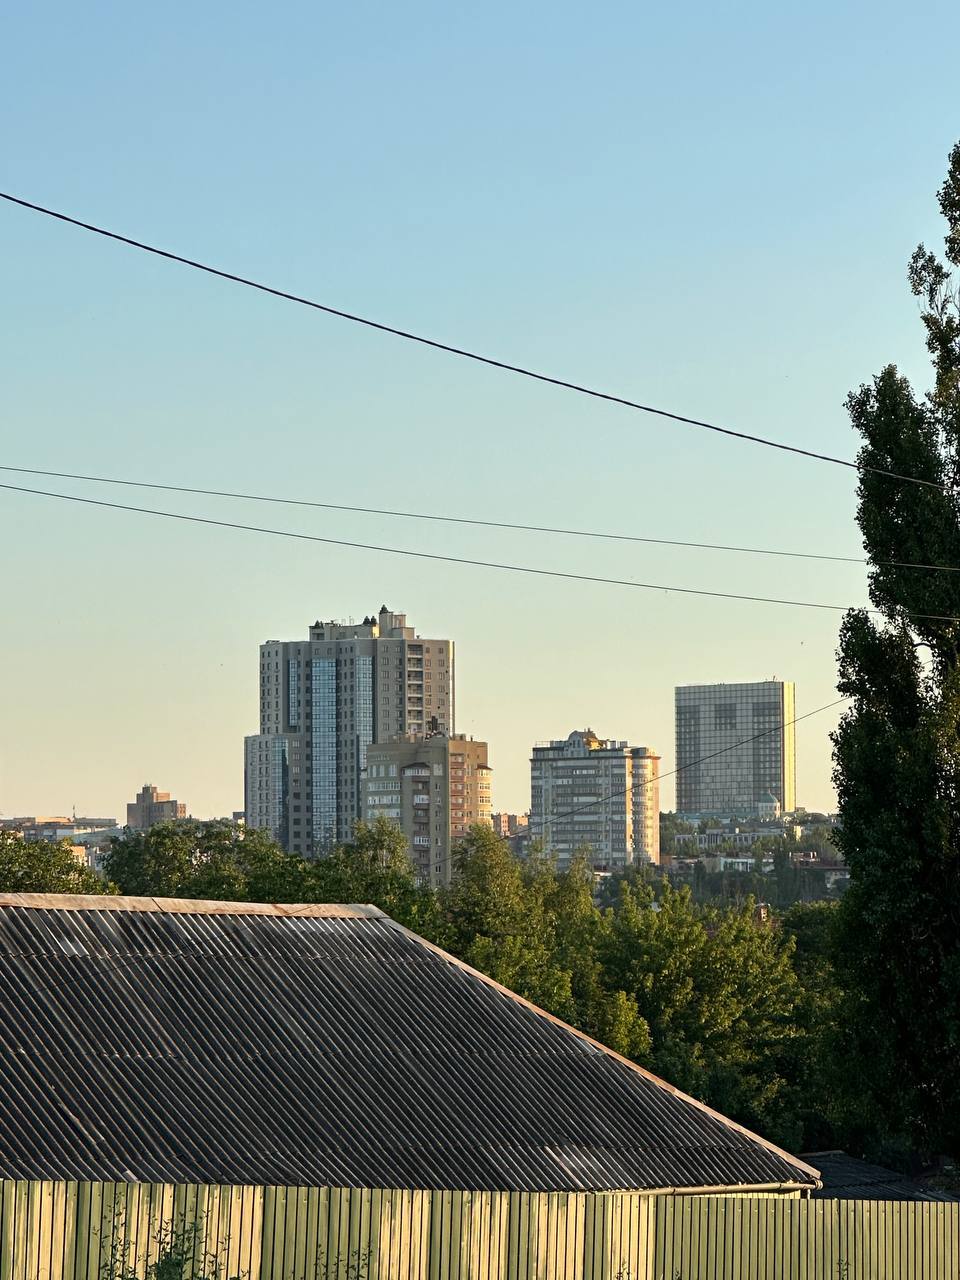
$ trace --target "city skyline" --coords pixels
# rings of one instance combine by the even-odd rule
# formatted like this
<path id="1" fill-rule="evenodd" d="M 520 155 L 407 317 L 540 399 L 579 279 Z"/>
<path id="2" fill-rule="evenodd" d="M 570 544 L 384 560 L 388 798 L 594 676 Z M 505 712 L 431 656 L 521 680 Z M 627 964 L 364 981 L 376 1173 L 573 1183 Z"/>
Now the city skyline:
<path id="1" fill-rule="evenodd" d="M 536 743 L 549 739 L 538 725 L 528 741 L 503 739 L 488 730 L 481 718 L 461 696 L 459 700 L 464 725 L 451 720 L 444 727 L 451 729 L 465 728 L 467 736 L 482 739 L 490 744 L 490 758 L 496 768 L 493 790 L 493 807 L 497 810 L 520 813 L 528 812 L 531 803 L 529 767 L 530 752 Z M 205 802 L 202 790 L 189 774 L 178 772 L 176 757 L 151 766 L 152 771 L 167 780 L 175 794 L 190 794 L 191 812 L 201 819 L 224 817 L 244 807 L 244 762 L 240 763 L 233 794 L 228 783 L 223 790 L 223 802 Z M 678 762 L 675 754 L 676 724 L 674 711 L 677 685 L 671 685 L 660 692 L 670 704 L 670 721 L 666 732 L 656 735 L 640 729 L 630 733 L 615 733 L 610 737 L 633 741 L 646 740 L 661 759 L 661 772 L 666 775 L 659 789 L 661 810 L 670 811 L 676 806 L 676 783 L 672 773 Z M 33 812 L 58 812 L 108 810 L 105 806 L 71 799 L 69 803 L 40 802 L 50 799 L 37 791 L 37 804 L 16 804 L 14 797 L 0 796 L 0 817 Z M 816 793 L 805 791 L 805 782 L 811 772 L 804 758 L 804 745 L 796 748 L 798 781 L 795 803 L 811 811 L 829 811 L 835 806 L 832 790 L 826 792 L 826 802 L 818 802 Z M 819 736 L 824 738 L 836 715 L 829 711 L 796 725 L 794 732 L 807 747 Z M 347 614 L 321 626 L 333 627 L 350 636 L 357 634 L 374 619 L 363 614 L 360 620 Z M 309 641 L 260 641 L 261 654 L 282 649 L 284 665 L 289 661 L 287 652 L 308 651 Z M 282 705 L 289 705 L 289 688 L 284 682 L 281 699 L 267 707 L 262 696 L 258 707 L 261 729 L 265 727 Z M 618 728 L 625 717 L 595 715 L 588 709 L 581 717 L 582 723 L 599 723 L 604 733 L 615 720 Z M 563 697 L 559 697 L 550 719 L 562 726 L 558 737 L 565 737 L 570 720 L 563 708 Z M 109 795 L 114 790 L 124 790 L 125 783 L 103 785 L 101 778 L 98 795 Z M 470 644 L 458 648 L 458 666 L 464 655 L 470 668 Z M 388 727 L 387 741 L 406 728 L 398 722 Z M 815 708 L 802 701 L 793 714 L 802 717 Z M 246 733 L 241 739 L 250 743 L 263 735 Z M 589 705 L 582 689 L 577 691 L 580 706 Z M 406 614 L 389 614 L 390 618 L 406 624 Z M 354 778 L 358 808 L 360 777 L 358 773 Z M 413 732 L 418 732 L 424 724 L 420 721 L 412 724 Z M 132 767 L 131 776 L 141 776 L 138 764 Z M 114 810 L 118 815 L 124 813 L 125 801 Z M 490 704 L 480 691 L 480 706 Z M 641 725 L 647 722 L 639 714 L 636 719 Z M 721 680 L 720 685 L 739 683 Z M 492 720 L 495 729 L 497 717 L 493 715 Z M 290 725 L 285 723 L 285 731 L 290 732 Z"/>
<path id="2" fill-rule="evenodd" d="M 66 5 L 44 24 L 26 9 L 10 14 L 9 39 L 20 52 L 0 90 L 11 119 L 32 100 L 31 126 L 8 139 L 9 187 L 19 195 L 306 296 L 636 400 L 847 459 L 857 452 L 844 397 L 891 359 L 923 389 L 930 372 L 904 270 L 917 241 L 938 244 L 943 230 L 933 199 L 952 138 L 952 7 L 927 67 L 903 63 L 912 17 L 891 10 L 879 24 L 817 5 L 803 21 L 771 7 L 734 18 L 700 4 L 683 28 L 684 86 L 678 90 L 676 18 L 616 4 L 592 25 L 572 6 L 439 12 L 433 20 L 296 6 L 288 26 L 213 2 L 184 50 L 177 25 L 118 9 L 109 23 L 84 22 Z M 858 557 L 854 473 L 537 386 L 229 285 L 6 206 L 5 357 L 0 399 L 8 464 L 498 521 Z M 0 506 L 5 598 L 16 605 L 5 636 L 0 809 L 120 812 L 145 777 L 157 778 L 204 816 L 231 812 L 242 804 L 234 746 L 257 722 L 247 655 L 266 636 L 295 634 L 326 600 L 360 618 L 371 600 L 401 600 L 425 632 L 471 638 L 461 660 L 462 731 L 489 740 L 501 808 L 524 809 L 529 744 L 586 723 L 613 737 L 652 743 L 671 769 L 673 685 L 790 674 L 805 712 L 833 700 L 839 613 L 537 579 L 270 539 L 6 492 Z M 647 546 L 289 509 L 276 522 L 293 532 L 567 571 L 847 606 L 867 602 L 863 566 Z M 799 799 L 810 808 L 832 807 L 829 712 L 798 727 Z M 154 506 L 241 523 L 264 523 L 262 503 L 166 494 Z M 101 500 L 115 490 L 67 481 L 40 486 Z M 261 95 L 265 52 L 289 73 Z M 826 58 L 821 33 L 828 22 L 839 55 Z M 757 51 L 791 49 L 790 69 Z M 78 67 L 100 69 L 78 93 Z"/>

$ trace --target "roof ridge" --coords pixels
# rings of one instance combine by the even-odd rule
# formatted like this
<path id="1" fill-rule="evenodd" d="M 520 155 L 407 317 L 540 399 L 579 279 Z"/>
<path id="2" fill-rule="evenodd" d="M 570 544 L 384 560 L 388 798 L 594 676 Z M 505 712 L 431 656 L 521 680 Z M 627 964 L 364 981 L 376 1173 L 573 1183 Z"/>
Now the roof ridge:
<path id="1" fill-rule="evenodd" d="M 385 923 L 404 934 L 410 939 L 473 976 L 492 988 L 589 1044 L 606 1055 L 613 1058 L 661 1089 L 701 1110 L 727 1127 L 745 1136 L 778 1156 L 813 1179 L 817 1188 L 822 1187 L 819 1170 L 692 1096 L 684 1092 L 640 1065 L 530 1001 L 389 917 L 384 916 Z M 808 1181 L 797 1185 L 808 1186 Z"/>
<path id="2" fill-rule="evenodd" d="M 0 893 L 0 908 L 8 907 L 74 911 L 87 910 L 216 915 L 262 915 L 289 918 L 317 918 L 386 919 L 385 914 L 372 904 L 290 903 L 259 903 L 213 900 L 117 895 L 113 894 L 95 895 L 21 893 Z"/>

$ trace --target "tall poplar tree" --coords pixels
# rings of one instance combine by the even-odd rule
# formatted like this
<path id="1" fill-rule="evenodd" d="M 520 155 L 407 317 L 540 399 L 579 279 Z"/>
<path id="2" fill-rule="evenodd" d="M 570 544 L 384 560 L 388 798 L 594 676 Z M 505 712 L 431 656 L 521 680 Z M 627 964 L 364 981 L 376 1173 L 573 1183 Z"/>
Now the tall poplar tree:
<path id="1" fill-rule="evenodd" d="M 839 689 L 853 701 L 834 737 L 835 769 L 842 828 L 837 840 L 849 866 L 852 882 L 840 909 L 838 962 L 849 995 L 842 1076 L 851 1110 L 851 1134 L 859 1133 L 864 1147 L 900 1149 L 922 1156 L 960 1149 L 960 497 L 960 306 L 952 269 L 960 267 L 960 143 L 953 150 L 939 202 L 948 226 L 943 260 L 920 245 L 910 262 L 909 283 L 919 302 L 934 371 L 933 388 L 920 397 L 892 365 L 848 398 L 851 420 L 862 438 L 858 519 L 870 565 L 869 594 L 876 613 L 853 611 L 843 621 L 839 650 Z M 924 482 L 912 484 L 879 472 L 890 472 Z"/>

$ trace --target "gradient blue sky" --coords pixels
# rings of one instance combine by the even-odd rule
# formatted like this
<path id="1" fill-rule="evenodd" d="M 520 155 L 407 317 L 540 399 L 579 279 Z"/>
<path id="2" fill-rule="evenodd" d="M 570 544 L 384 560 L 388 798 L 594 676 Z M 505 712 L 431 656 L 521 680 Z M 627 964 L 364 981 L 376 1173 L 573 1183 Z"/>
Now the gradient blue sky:
<path id="1" fill-rule="evenodd" d="M 357 312 L 666 407 L 848 457 L 856 451 L 842 405 L 847 391 L 893 360 L 925 386 L 927 362 L 904 267 L 917 240 L 940 241 L 934 194 L 960 127 L 960 7 L 953 3 L 574 5 L 529 4 L 9 5 L 0 20 L 1 186 L 24 197 Z M 0 207 L 0 462 L 677 538 L 859 554 L 851 473 L 717 437 L 472 366 L 162 263 L 10 207 Z M 458 642 L 458 729 L 490 739 L 497 808 L 527 808 L 529 745 L 579 727 L 657 747 L 673 768 L 672 688 L 677 682 L 794 678 L 800 714 L 834 698 L 837 614 L 534 579 L 229 533 L 0 492 L 2 663 L 0 813 L 79 811 L 116 814 L 146 778 L 173 792 L 201 817 L 242 806 L 242 736 L 257 729 L 257 644 L 268 638 L 299 638 L 313 619 L 401 608 L 423 633 Z M 865 599 L 860 567 L 566 540 L 164 495 L 153 505 L 341 537 L 630 578 L 848 604 Z M 800 802 L 830 806 L 829 713 L 798 726 Z"/>

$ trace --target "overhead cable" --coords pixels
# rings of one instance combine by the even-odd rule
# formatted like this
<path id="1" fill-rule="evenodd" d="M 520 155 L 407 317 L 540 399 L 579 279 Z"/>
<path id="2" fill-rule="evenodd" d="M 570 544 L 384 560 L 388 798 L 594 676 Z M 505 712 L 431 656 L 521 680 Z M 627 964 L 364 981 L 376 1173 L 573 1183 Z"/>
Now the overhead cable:
<path id="1" fill-rule="evenodd" d="M 867 558 L 788 550 L 679 540 L 629 534 L 512 522 L 328 502 L 258 494 L 242 491 L 203 488 L 78 473 L 72 473 L 0 464 L 0 471 L 119 486 L 299 507 L 487 528 L 631 543 L 852 564 L 857 565 L 879 564 L 927 571 L 960 572 L 960 566 L 893 560 L 872 561 Z"/>
<path id="2" fill-rule="evenodd" d="M 494 561 L 490 561 L 322 536 L 118 503 L 87 497 L 0 483 L 0 490 L 21 493 L 90 506 L 221 528 L 255 533 L 307 542 L 439 562 L 575 581 L 678 594 L 798 607 L 844 613 L 857 606 L 832 604 L 686 587 L 673 584 L 659 584 Z M 960 616 L 910 613 L 902 615 L 909 619 L 957 623 Z"/>
<path id="3" fill-rule="evenodd" d="M 894 480 L 947 491 L 942 484 L 818 452 L 649 405 L 624 397 L 488 356 L 329 305 L 213 266 L 132 238 L 0 190 L 0 198 L 12 204 L 150 254 L 293 303 L 452 355 L 582 395 L 729 437 L 853 470 L 883 476 Z"/>

